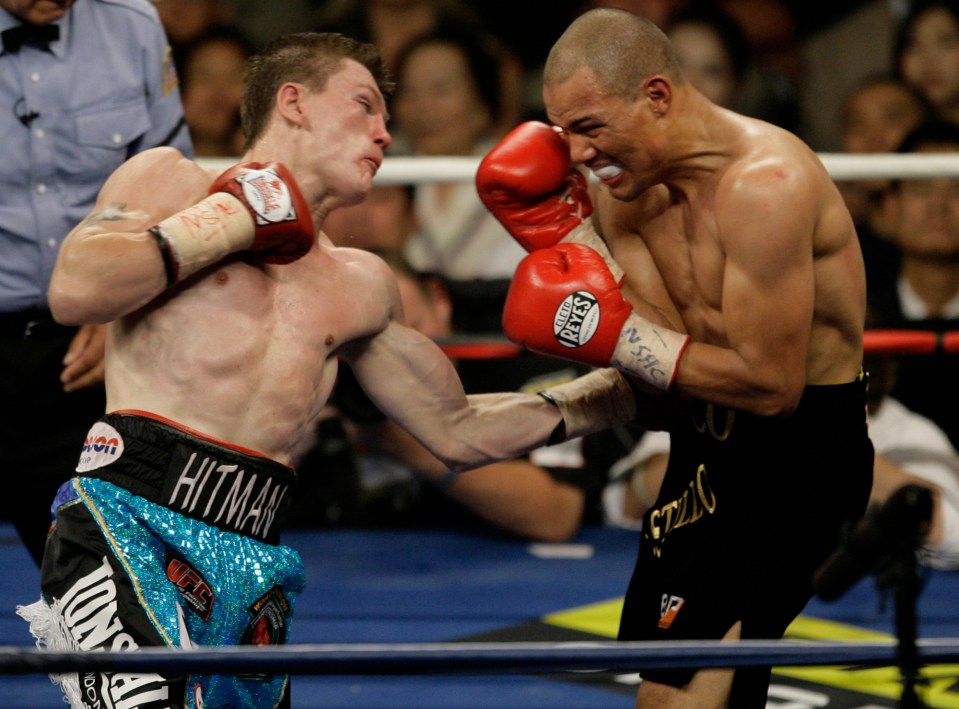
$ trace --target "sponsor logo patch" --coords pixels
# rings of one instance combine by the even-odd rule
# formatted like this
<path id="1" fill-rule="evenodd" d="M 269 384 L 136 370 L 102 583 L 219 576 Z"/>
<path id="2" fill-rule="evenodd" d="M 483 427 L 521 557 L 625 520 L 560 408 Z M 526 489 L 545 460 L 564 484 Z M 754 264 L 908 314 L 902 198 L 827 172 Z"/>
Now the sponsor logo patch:
<path id="1" fill-rule="evenodd" d="M 170 550 L 167 554 L 165 564 L 167 577 L 177 588 L 189 608 L 205 621 L 209 620 L 215 600 L 215 593 L 203 575 L 190 564 L 180 555 Z"/>
<path id="2" fill-rule="evenodd" d="M 278 584 L 261 597 L 248 609 L 252 618 L 241 639 L 241 644 L 256 645 L 262 646 L 283 644 L 286 640 L 287 630 L 287 620 L 291 611 L 291 607 Z"/>
<path id="3" fill-rule="evenodd" d="M 273 169 L 267 168 L 243 173 L 235 178 L 242 186 L 244 196 L 256 213 L 256 220 L 258 225 L 272 224 L 295 219 L 291 196 L 288 188 Z"/>
<path id="4" fill-rule="evenodd" d="M 599 324 L 600 316 L 600 308 L 596 298 L 591 292 L 579 290 L 570 294 L 559 305 L 554 316 L 553 329 L 555 337 L 561 345 L 572 348 L 583 346 L 593 337 Z"/>
<path id="5" fill-rule="evenodd" d="M 164 96 L 168 95 L 172 90 L 178 86 L 179 80 L 173 58 L 171 46 L 167 46 L 164 55 L 162 70 L 162 88 Z"/>
<path id="6" fill-rule="evenodd" d="M 124 447 L 123 440 L 118 431 L 111 426 L 103 422 L 96 422 L 86 436 L 77 467 L 76 472 L 86 472 L 109 465 L 119 459 L 123 453 Z"/>
<path id="7" fill-rule="evenodd" d="M 671 595 L 663 594 L 661 599 L 660 618 L 658 625 L 660 629 L 669 629 L 686 601 L 683 598 Z"/>

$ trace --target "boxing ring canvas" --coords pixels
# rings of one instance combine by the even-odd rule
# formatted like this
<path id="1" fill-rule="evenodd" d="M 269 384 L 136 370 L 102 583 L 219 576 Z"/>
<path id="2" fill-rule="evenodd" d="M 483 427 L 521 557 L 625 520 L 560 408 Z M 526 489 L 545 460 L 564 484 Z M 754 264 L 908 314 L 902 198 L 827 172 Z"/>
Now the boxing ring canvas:
<path id="1" fill-rule="evenodd" d="M 290 531 L 283 540 L 301 552 L 307 569 L 308 585 L 297 606 L 292 633 L 292 643 L 433 643 L 525 641 L 576 642 L 608 641 L 615 635 L 620 605 L 634 563 L 638 540 L 636 533 L 612 528 L 585 528 L 570 545 L 538 545 L 501 536 L 443 530 L 417 531 Z M 526 708 L 627 709 L 633 707 L 636 676 L 622 673 L 582 672 L 528 675 L 492 674 L 389 676 L 294 676 L 292 702 L 295 708 L 485 709 Z M 896 708 L 899 694 L 897 668 L 830 667 L 776 668 L 770 691 L 769 707 L 849 709 Z M 888 639 L 894 634 L 894 605 L 890 599 L 883 610 L 873 579 L 866 578 L 835 603 L 813 600 L 790 630 L 789 637 L 822 640 Z M 31 647 L 26 624 L 14 615 L 14 605 L 34 599 L 39 575 L 10 527 L 0 525 L 0 564 L 5 571 L 0 580 L 0 645 Z M 919 638 L 959 638 L 959 572 L 928 571 L 919 601 Z M 0 676 L 0 708 L 37 709 L 63 707 L 56 688 L 43 675 Z M 920 694 L 927 707 L 959 707 L 959 665 L 938 665 L 928 670 L 929 683 Z"/>

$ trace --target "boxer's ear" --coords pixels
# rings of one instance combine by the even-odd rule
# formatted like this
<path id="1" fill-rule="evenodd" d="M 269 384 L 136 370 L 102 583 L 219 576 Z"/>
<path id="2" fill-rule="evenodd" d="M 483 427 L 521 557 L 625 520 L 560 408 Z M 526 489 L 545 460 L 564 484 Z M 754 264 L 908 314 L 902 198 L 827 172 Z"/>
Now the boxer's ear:
<path id="1" fill-rule="evenodd" d="M 277 89 L 276 100 L 276 110 L 282 117 L 296 125 L 302 125 L 305 119 L 305 112 L 303 101 L 308 92 L 305 86 L 297 82 L 286 82 Z"/>
<path id="2" fill-rule="evenodd" d="M 673 89 L 672 83 L 669 78 L 663 75 L 655 74 L 646 79 L 643 84 L 643 94 L 649 102 L 654 114 L 661 117 L 667 113 L 671 104 Z"/>

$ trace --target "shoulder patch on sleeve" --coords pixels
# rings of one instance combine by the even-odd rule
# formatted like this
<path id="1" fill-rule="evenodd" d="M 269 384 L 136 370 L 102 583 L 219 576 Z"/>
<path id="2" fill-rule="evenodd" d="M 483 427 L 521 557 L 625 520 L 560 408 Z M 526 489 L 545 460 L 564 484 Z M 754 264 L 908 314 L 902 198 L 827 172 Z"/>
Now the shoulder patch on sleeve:
<path id="1" fill-rule="evenodd" d="M 172 90 L 178 86 L 179 82 L 178 75 L 173 58 L 171 46 L 167 45 L 164 55 L 162 70 L 163 96 L 168 95 Z"/>

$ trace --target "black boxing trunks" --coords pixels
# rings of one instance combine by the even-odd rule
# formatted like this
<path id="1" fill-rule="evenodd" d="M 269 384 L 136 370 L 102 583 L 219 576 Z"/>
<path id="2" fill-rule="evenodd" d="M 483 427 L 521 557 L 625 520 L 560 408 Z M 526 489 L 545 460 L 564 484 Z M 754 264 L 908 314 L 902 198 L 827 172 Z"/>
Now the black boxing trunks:
<path id="1" fill-rule="evenodd" d="M 77 469 L 79 475 L 62 486 L 54 504 L 56 518 L 41 568 L 42 601 L 17 610 L 29 622 L 40 646 L 56 650 L 133 650 L 146 646 L 180 647 L 286 643 L 293 606 L 305 583 L 303 565 L 296 551 L 276 543 L 281 518 L 295 475 L 292 469 L 257 454 L 204 438 L 169 421 L 139 412 L 119 412 L 102 417 L 89 432 Z M 250 676 L 90 673 L 55 676 L 74 706 L 198 707 L 207 706 L 276 707 L 280 702 L 288 678 L 281 675 Z"/>
<path id="2" fill-rule="evenodd" d="M 840 542 L 842 532 L 864 514 L 872 483 L 873 449 L 867 433 L 864 380 L 842 385 L 807 387 L 794 415 L 768 418 L 694 401 L 691 417 L 671 434 L 670 459 L 658 499 L 645 516 L 638 560 L 625 600 L 619 635 L 620 640 L 659 640 L 720 639 L 739 620 L 743 639 L 778 639 L 812 596 L 812 575 Z M 740 709 L 765 708 L 769 679 L 769 669 L 737 669 L 730 706 Z M 644 679 L 675 686 L 687 685 L 695 671 L 640 670 Z"/>

